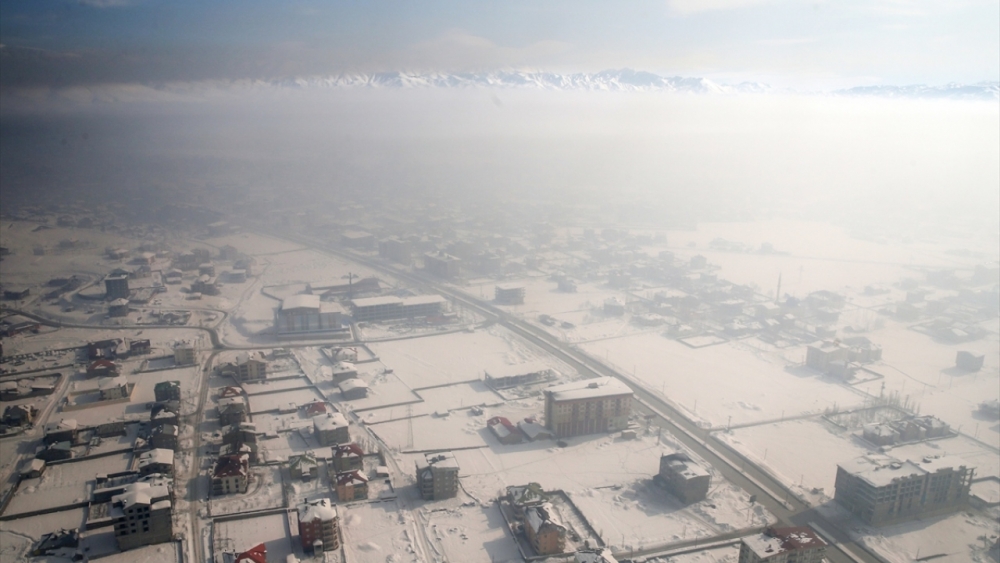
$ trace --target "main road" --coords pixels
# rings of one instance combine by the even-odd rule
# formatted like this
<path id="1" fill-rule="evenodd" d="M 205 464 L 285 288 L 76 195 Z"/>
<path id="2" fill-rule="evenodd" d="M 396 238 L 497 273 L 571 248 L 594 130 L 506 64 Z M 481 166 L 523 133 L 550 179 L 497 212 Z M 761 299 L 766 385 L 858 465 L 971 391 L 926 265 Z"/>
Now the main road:
<path id="1" fill-rule="evenodd" d="M 580 351 L 538 327 L 436 280 L 418 273 L 405 271 L 356 253 L 345 251 L 305 237 L 265 232 L 271 236 L 287 239 L 366 266 L 442 294 L 487 318 L 495 320 L 509 330 L 568 364 L 585 376 L 596 377 L 614 377 L 626 383 L 634 392 L 642 408 L 652 415 L 656 423 L 713 466 L 728 480 L 744 489 L 773 514 L 785 525 L 803 526 L 812 524 L 819 528 L 831 544 L 826 557 L 834 563 L 884 563 L 883 559 L 852 539 L 835 523 L 807 503 L 801 500 L 784 484 L 751 461 L 728 447 L 714 437 L 709 429 L 699 427 L 661 396 L 645 387 L 642 382 L 626 375 Z"/>

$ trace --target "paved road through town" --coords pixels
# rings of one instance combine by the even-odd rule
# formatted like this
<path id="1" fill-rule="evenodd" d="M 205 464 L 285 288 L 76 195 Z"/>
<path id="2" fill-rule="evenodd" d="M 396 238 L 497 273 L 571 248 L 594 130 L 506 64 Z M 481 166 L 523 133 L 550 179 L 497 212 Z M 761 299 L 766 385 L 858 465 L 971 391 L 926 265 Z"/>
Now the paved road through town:
<path id="1" fill-rule="evenodd" d="M 713 437 L 710 430 L 697 426 L 658 394 L 646 388 L 639 382 L 585 354 L 547 332 L 503 311 L 420 273 L 403 271 L 367 257 L 333 247 L 303 237 L 265 233 L 319 249 L 343 259 L 353 261 L 447 296 L 461 305 L 501 324 L 508 329 L 575 368 L 583 375 L 592 377 L 609 376 L 622 380 L 632 388 L 643 409 L 652 414 L 654 423 L 668 431 L 693 451 L 713 466 L 728 480 L 751 494 L 783 524 L 801 526 L 816 524 L 824 533 L 831 545 L 826 557 L 834 563 L 884 563 L 881 558 L 849 537 L 840 527 L 807 503 L 799 499 L 782 483 L 748 459 L 727 447 Z"/>

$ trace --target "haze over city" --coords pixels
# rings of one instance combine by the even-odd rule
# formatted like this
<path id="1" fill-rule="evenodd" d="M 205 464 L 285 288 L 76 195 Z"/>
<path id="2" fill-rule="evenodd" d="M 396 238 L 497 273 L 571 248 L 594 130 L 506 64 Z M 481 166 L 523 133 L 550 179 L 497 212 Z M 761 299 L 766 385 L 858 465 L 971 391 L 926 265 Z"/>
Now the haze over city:
<path id="1" fill-rule="evenodd" d="M 727 0 L 612 3 L 391 4 L 70 0 L 4 3 L 0 20 L 0 495 L 0 556 L 5 561 L 100 560 L 104 563 L 485 562 L 658 563 L 1000 561 L 1000 28 L 997 2 L 810 2 Z"/>

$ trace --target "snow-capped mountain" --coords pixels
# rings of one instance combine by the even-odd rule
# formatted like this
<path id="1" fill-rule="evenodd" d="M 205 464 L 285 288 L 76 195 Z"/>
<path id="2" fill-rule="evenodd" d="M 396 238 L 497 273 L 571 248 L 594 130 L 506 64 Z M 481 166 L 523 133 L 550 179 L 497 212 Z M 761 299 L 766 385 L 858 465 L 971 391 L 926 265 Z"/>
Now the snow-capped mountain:
<path id="1" fill-rule="evenodd" d="M 771 88 L 764 84 L 748 82 L 736 85 L 719 84 L 707 79 L 690 77 L 664 77 L 650 72 L 623 69 L 619 70 L 607 70 L 596 73 L 578 73 L 564 74 L 552 72 L 512 71 L 441 73 L 383 72 L 368 74 L 343 74 L 326 77 L 316 77 L 279 81 L 279 85 L 302 88 L 318 86 L 335 87 L 415 88 L 442 87 L 452 88 L 459 87 L 529 88 L 550 90 L 627 91 L 656 91 L 698 93 L 714 93 L 767 92 Z"/>
<path id="2" fill-rule="evenodd" d="M 959 99 L 976 99 L 991 100 L 1000 99 L 1000 82 L 982 82 L 971 85 L 952 83 L 942 86 L 913 85 L 903 86 L 893 86 L 889 85 L 856 87 L 832 92 L 837 95 L 856 96 L 871 96 L 901 98 L 936 98 Z"/>
<path id="3" fill-rule="evenodd" d="M 295 88 L 330 87 L 405 88 L 457 88 L 476 87 L 557 90 L 673 92 L 700 94 L 759 94 L 777 91 L 770 86 L 757 82 L 744 82 L 737 84 L 725 84 L 698 77 L 661 76 L 654 73 L 629 69 L 620 69 L 589 73 L 562 73 L 538 71 L 498 71 L 484 72 L 426 73 L 397 71 L 372 73 L 349 73 L 330 76 L 289 79 L 272 82 L 276 85 Z M 833 91 L 833 95 L 915 98 L 981 99 L 986 100 L 1000 99 L 1000 82 L 983 82 L 974 85 L 952 84 L 941 86 L 911 85 L 907 86 L 865 86 Z"/>

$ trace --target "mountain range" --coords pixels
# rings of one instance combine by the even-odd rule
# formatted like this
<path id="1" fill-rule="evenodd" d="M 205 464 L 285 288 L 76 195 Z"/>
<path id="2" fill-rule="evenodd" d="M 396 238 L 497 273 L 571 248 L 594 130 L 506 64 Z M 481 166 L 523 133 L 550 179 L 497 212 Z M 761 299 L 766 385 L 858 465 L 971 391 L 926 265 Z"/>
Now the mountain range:
<path id="1" fill-rule="evenodd" d="M 731 94 L 764 93 L 782 91 L 758 82 L 743 82 L 736 84 L 725 84 L 698 77 L 661 76 L 651 72 L 628 69 L 620 69 L 589 73 L 562 73 L 538 71 L 510 71 L 433 73 L 404 72 L 350 73 L 273 81 L 275 85 L 297 88 L 322 87 L 417 88 L 456 88 L 473 87 L 600 91 L 641 91 L 704 94 Z M 899 86 L 888 85 L 866 86 L 837 90 L 827 93 L 842 96 L 867 96 L 901 98 L 935 98 L 992 100 L 1000 99 L 1000 82 L 983 82 L 975 84 L 949 84 L 942 86 L 915 85 Z"/>

